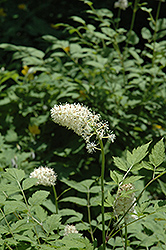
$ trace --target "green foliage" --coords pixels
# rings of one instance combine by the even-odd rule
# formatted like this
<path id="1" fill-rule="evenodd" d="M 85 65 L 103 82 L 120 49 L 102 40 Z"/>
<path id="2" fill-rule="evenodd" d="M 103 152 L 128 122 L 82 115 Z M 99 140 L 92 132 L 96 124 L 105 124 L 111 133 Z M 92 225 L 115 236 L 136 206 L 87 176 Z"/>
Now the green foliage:
<path id="1" fill-rule="evenodd" d="M 129 211 L 124 215 L 116 216 L 114 210 L 118 191 L 122 185 L 134 184 L 134 189 L 121 194 L 121 198 L 129 197 L 132 193 L 136 194 L 135 206 L 137 217 L 127 224 L 128 236 L 127 243 L 127 249 L 165 249 L 166 239 L 165 217 L 166 209 L 165 198 L 166 192 L 165 179 L 165 145 L 164 138 L 166 134 L 166 87 L 165 83 L 166 51 L 165 30 L 166 18 L 160 18 L 159 11 L 163 4 L 159 0 L 155 18 L 153 8 L 145 3 L 131 4 L 126 11 L 117 11 L 110 7 L 95 9 L 92 2 L 83 0 L 82 4 L 86 10 L 81 16 L 73 15 L 67 24 L 61 23 L 49 24 L 44 10 L 49 5 L 44 3 L 32 11 L 31 3 L 27 3 L 22 10 L 12 4 L 9 8 L 3 8 L 7 13 L 7 18 L 1 9 L 0 14 L 3 37 L 0 46 L 3 63 L 0 67 L 0 172 L 0 249 L 62 249 L 66 250 L 79 249 L 102 249 L 101 232 L 103 228 L 101 212 L 101 196 L 104 192 L 105 220 L 106 235 L 108 249 L 124 249 L 123 239 L 125 232 L 124 218 L 131 215 Z M 97 153 L 89 156 L 85 150 L 83 141 L 71 132 L 52 123 L 50 119 L 50 107 L 61 102 L 82 103 L 101 115 L 103 119 L 107 120 L 117 139 L 113 146 L 108 141 L 104 141 L 104 148 L 106 156 L 106 169 L 103 193 L 101 187 L 100 166 L 102 160 Z M 37 179 L 29 178 L 29 173 L 37 167 L 46 165 L 53 168 L 59 176 L 56 187 L 57 195 L 48 188 L 36 187 Z M 140 12 L 148 17 L 146 27 L 141 27 L 140 34 L 134 26 L 140 18 Z M 64 236 L 64 229 L 67 224 L 74 224 L 79 233 Z M 131 6 L 133 14 L 130 28 L 124 21 Z M 24 44 L 20 44 L 19 33 L 22 38 L 22 25 L 29 36 L 25 37 Z M 36 15 L 38 11 L 45 16 L 43 20 Z M 3 1 L 3 6 L 7 6 L 9 1 Z M 29 25 L 26 19 L 32 21 L 33 25 Z M 35 37 L 35 47 L 32 41 L 31 37 Z M 9 29 L 9 21 L 12 22 L 12 29 Z M 17 25 L 13 25 L 13 19 L 17 21 Z M 3 61 L 6 57 L 7 66 Z M 139 19 L 134 19 L 136 13 Z M 58 212 L 55 206 L 58 202 Z"/>

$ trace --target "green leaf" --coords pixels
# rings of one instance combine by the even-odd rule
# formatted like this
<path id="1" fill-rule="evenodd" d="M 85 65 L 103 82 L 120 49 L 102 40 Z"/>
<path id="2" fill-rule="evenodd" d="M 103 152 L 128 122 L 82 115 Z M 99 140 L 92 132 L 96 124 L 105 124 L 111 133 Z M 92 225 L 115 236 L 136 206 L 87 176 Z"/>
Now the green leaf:
<path id="1" fill-rule="evenodd" d="M 59 201 L 62 202 L 71 202 L 77 204 L 81 206 L 87 206 L 87 200 L 82 198 L 76 197 L 66 197 L 61 200 Z"/>
<path id="2" fill-rule="evenodd" d="M 113 181 L 117 184 L 121 183 L 119 182 L 122 181 L 123 177 L 124 176 L 118 173 L 114 170 L 115 171 L 110 171 L 110 176 Z"/>
<path id="3" fill-rule="evenodd" d="M 7 170 L 6 168 L 6 173 L 4 173 L 4 177 L 8 179 L 9 180 L 13 181 L 14 180 L 20 182 L 21 182 L 21 181 L 25 176 L 25 172 L 22 170 L 17 169 L 13 168 L 8 168 Z"/>
<path id="4" fill-rule="evenodd" d="M 24 190 L 26 190 L 30 188 L 36 184 L 38 180 L 39 179 L 32 178 L 28 178 L 24 180 L 22 184 L 23 191 Z"/>
<path id="5" fill-rule="evenodd" d="M 52 215 L 48 217 L 46 221 L 43 223 L 43 227 L 46 231 L 48 234 L 52 232 L 54 231 L 52 230 L 56 230 L 60 225 L 60 215 L 56 214 L 52 214 Z"/>
<path id="6" fill-rule="evenodd" d="M 127 171 L 128 167 L 124 159 L 123 159 L 119 157 L 113 157 L 114 162 L 117 168 L 118 168 L 124 171 Z"/>
<path id="7" fill-rule="evenodd" d="M 95 180 L 88 179 L 81 182 L 71 181 L 73 180 L 68 180 L 64 178 L 61 180 L 63 182 L 72 188 L 73 188 L 78 191 L 80 192 L 87 193 L 89 191 L 90 187 L 94 181 Z"/>
<path id="8" fill-rule="evenodd" d="M 33 196 L 29 198 L 28 201 L 30 205 L 35 206 L 42 204 L 46 199 L 50 193 L 50 192 L 43 190 L 39 190 L 41 191 L 37 191 L 32 195 Z"/>
<path id="9" fill-rule="evenodd" d="M 134 148 L 131 154 L 128 150 L 127 153 L 127 160 L 131 166 L 132 166 L 137 163 L 138 163 L 147 155 L 148 151 L 147 152 L 150 143 L 152 142 L 150 142 L 146 144 L 136 148 L 135 150 Z"/>
<path id="10" fill-rule="evenodd" d="M 143 27 L 141 31 L 142 37 L 147 40 L 151 39 L 152 36 L 150 30 L 145 27 Z"/>
<path id="11" fill-rule="evenodd" d="M 86 24 L 85 21 L 81 18 L 77 16 L 72 16 L 71 18 L 75 21 L 80 23 L 84 25 Z"/>
<path id="12" fill-rule="evenodd" d="M 105 206 L 110 207 L 112 207 L 114 203 L 115 199 L 114 198 L 110 193 L 108 190 L 108 194 L 107 197 L 105 201 Z"/>
<path id="13" fill-rule="evenodd" d="M 0 187 L 0 191 L 5 192 L 7 192 L 8 197 L 9 196 L 15 193 L 20 192 L 20 189 L 17 183 L 15 182 L 13 182 L 9 184 L 1 184 Z"/>
<path id="14" fill-rule="evenodd" d="M 79 218 L 80 219 L 82 219 L 83 215 L 81 213 L 74 211 L 76 210 L 69 209 L 65 208 L 67 209 L 61 209 L 59 212 L 60 215 L 63 216 L 75 216 Z"/>
<path id="15" fill-rule="evenodd" d="M 132 183 L 132 184 L 138 180 L 142 178 L 144 178 L 144 176 L 129 176 L 131 177 L 127 177 L 123 182 L 123 184 L 125 184 Z"/>
<path id="16" fill-rule="evenodd" d="M 165 183 L 160 180 L 158 180 L 159 183 L 162 191 L 166 196 L 166 183 Z"/>
<path id="17" fill-rule="evenodd" d="M 149 155 L 149 159 L 150 163 L 154 165 L 156 168 L 164 161 L 165 157 L 165 149 L 164 145 L 163 138 L 158 142 L 157 142 L 152 150 L 151 154 Z"/>
<path id="18" fill-rule="evenodd" d="M 5 215 L 10 214 L 16 211 L 19 211 L 24 212 L 28 211 L 27 207 L 26 207 L 25 203 L 24 203 L 21 201 L 6 201 L 5 204 L 4 209 Z"/>

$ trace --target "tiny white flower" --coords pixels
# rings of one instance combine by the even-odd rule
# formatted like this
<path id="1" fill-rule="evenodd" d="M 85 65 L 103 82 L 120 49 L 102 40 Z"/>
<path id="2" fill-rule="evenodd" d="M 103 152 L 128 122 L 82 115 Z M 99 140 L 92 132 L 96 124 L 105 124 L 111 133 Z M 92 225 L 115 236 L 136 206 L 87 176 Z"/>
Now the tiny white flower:
<path id="1" fill-rule="evenodd" d="M 39 181 L 35 184 L 38 185 L 51 186 L 55 185 L 55 183 L 57 179 L 57 174 L 55 173 L 53 169 L 46 167 L 40 166 L 42 167 L 40 167 L 36 169 L 30 174 L 30 178 L 37 178 L 38 180 Z"/>
<path id="2" fill-rule="evenodd" d="M 69 235 L 71 233 L 78 233 L 78 232 L 75 226 L 73 225 L 68 225 L 68 223 L 65 227 L 64 232 L 64 236 Z"/>
<path id="3" fill-rule="evenodd" d="M 119 8 L 123 10 L 127 10 L 126 9 L 128 6 L 128 1 L 126 0 L 118 0 L 116 3 L 115 1 L 114 8 Z"/>

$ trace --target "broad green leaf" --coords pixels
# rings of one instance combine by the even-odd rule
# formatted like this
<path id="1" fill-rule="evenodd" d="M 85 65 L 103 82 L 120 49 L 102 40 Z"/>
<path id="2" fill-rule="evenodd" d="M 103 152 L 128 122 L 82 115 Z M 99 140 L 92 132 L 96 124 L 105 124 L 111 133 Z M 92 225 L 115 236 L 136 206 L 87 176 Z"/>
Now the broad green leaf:
<path id="1" fill-rule="evenodd" d="M 75 21 L 80 23 L 84 25 L 85 25 L 85 21 L 81 18 L 77 16 L 72 16 L 71 18 Z"/>
<path id="2" fill-rule="evenodd" d="M 9 196 L 15 193 L 20 192 L 20 189 L 17 183 L 15 182 L 13 182 L 9 184 L 1 184 L 0 187 L 0 191 L 5 192 L 7 192 L 8 197 Z"/>
<path id="3" fill-rule="evenodd" d="M 146 144 L 136 148 L 137 149 L 133 149 L 132 153 L 128 151 L 127 152 L 127 160 L 132 167 L 134 164 L 138 163 L 147 155 L 148 151 L 147 152 L 150 143 L 152 142 L 150 142 Z"/>
<path id="4" fill-rule="evenodd" d="M 41 204 L 47 208 L 47 209 L 53 213 L 56 213 L 56 209 L 55 204 L 51 201 L 53 200 L 48 199 Z"/>
<path id="5" fill-rule="evenodd" d="M 83 219 L 76 216 L 71 216 L 64 222 L 67 224 L 72 224 L 78 222 L 79 222 Z M 83 215 L 82 216 L 83 218 Z"/>
<path id="6" fill-rule="evenodd" d="M 149 40 L 152 36 L 150 30 L 145 27 L 143 27 L 141 31 L 142 37 L 145 39 Z"/>
<path id="7" fill-rule="evenodd" d="M 158 180 L 159 183 L 162 191 L 165 195 L 166 197 L 166 183 L 165 183 L 160 180 Z"/>
<path id="8" fill-rule="evenodd" d="M 87 193 L 90 187 L 94 181 L 95 180 L 88 179 L 81 182 L 71 181 L 73 180 L 68 180 L 64 178 L 61 180 L 63 182 L 72 188 L 73 188 L 78 191 L 80 192 Z"/>
<path id="9" fill-rule="evenodd" d="M 11 231 L 14 233 L 18 233 L 29 230 L 30 229 L 34 228 L 34 224 L 33 222 L 29 220 L 28 215 L 25 219 L 19 220 L 13 223 L 12 223 L 11 227 Z"/>
<path id="10" fill-rule="evenodd" d="M 76 197 L 66 197 L 61 200 L 59 201 L 62 202 L 71 202 L 77 204 L 81 206 L 87 206 L 87 200 L 82 198 Z"/>
<path id="11" fill-rule="evenodd" d="M 113 157 L 114 162 L 117 168 L 118 168 L 124 171 L 127 171 L 128 167 L 124 159 L 123 159 L 119 157 Z"/>
<path id="12" fill-rule="evenodd" d="M 149 170 L 153 171 L 154 169 L 153 164 L 152 166 L 149 162 L 143 161 L 141 163 L 143 167 L 144 168 L 148 170 Z"/>
<path id="13" fill-rule="evenodd" d="M 45 221 L 46 217 L 47 219 L 47 214 L 46 210 L 44 210 L 39 204 L 37 207 L 36 205 L 34 209 L 36 218 L 40 221 L 38 222 L 42 222 Z"/>
<path id="14" fill-rule="evenodd" d="M 105 201 L 105 206 L 108 207 L 112 207 L 114 203 L 115 199 L 114 198 L 110 193 L 109 190 L 108 193 L 107 197 Z"/>
<path id="15" fill-rule="evenodd" d="M 5 204 L 4 209 L 5 215 L 10 214 L 16 211 L 20 211 L 23 212 L 28 211 L 28 210 L 24 202 L 20 201 L 6 201 Z"/>
<path id="16" fill-rule="evenodd" d="M 113 181 L 117 184 L 121 183 L 119 182 L 122 181 L 123 177 L 124 176 L 118 173 L 114 170 L 115 171 L 110 171 L 110 176 Z"/>
<path id="17" fill-rule="evenodd" d="M 7 170 L 6 168 L 6 173 L 4 173 L 4 177 L 8 179 L 9 180 L 13 181 L 13 180 L 21 182 L 21 181 L 25 176 L 25 172 L 23 170 L 12 168 L 8 168 Z"/>
<path id="18" fill-rule="evenodd" d="M 81 213 L 74 211 L 76 210 L 69 209 L 65 208 L 67 209 L 61 209 L 59 212 L 60 215 L 63 216 L 72 216 L 72 215 L 76 216 L 81 219 L 82 219 L 83 215 Z"/>
<path id="19" fill-rule="evenodd" d="M 46 199 L 48 196 L 50 192 L 43 190 L 39 190 L 41 191 L 37 191 L 32 195 L 33 196 L 29 198 L 28 201 L 30 205 L 35 206 L 42 204 Z"/>
<path id="20" fill-rule="evenodd" d="M 164 161 L 165 157 L 165 149 L 164 145 L 163 138 L 158 142 L 156 143 L 152 150 L 151 154 L 149 155 L 149 159 L 150 163 L 154 165 L 156 168 Z"/>
<path id="21" fill-rule="evenodd" d="M 30 188 L 36 184 L 38 180 L 34 178 L 28 178 L 23 181 L 22 186 L 23 190 L 26 190 Z"/>
<path id="22" fill-rule="evenodd" d="M 138 180 L 144 178 L 144 176 L 129 176 L 131 177 L 127 177 L 123 182 L 123 184 L 125 184 L 132 183 L 132 184 Z"/>
<path id="23" fill-rule="evenodd" d="M 53 215 L 49 216 L 43 224 L 44 229 L 45 229 L 48 234 L 52 232 L 54 231 L 52 230 L 56 230 L 60 225 L 60 215 L 56 214 L 51 214 Z"/>
<path id="24" fill-rule="evenodd" d="M 90 188 L 89 192 L 92 193 L 99 193 L 101 189 L 101 187 L 99 186 L 94 186 Z"/>

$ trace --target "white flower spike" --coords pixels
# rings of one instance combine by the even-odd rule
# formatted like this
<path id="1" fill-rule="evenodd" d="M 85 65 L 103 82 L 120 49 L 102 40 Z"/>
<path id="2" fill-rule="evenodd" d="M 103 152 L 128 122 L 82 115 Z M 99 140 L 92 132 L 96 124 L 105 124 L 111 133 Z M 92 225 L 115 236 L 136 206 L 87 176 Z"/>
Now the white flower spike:
<path id="1" fill-rule="evenodd" d="M 73 131 L 84 139 L 87 145 L 86 147 L 89 153 L 93 153 L 97 148 L 96 140 L 100 140 L 104 138 L 109 138 L 113 143 L 115 139 L 115 135 L 111 132 L 109 130 L 108 122 L 101 121 L 100 115 L 93 112 L 85 106 L 81 104 L 71 104 L 65 103 L 67 104 L 55 105 L 51 110 L 51 116 L 54 122 L 69 129 L 73 130 Z M 91 141 L 93 136 L 93 138 L 95 137 L 94 141 Z"/>

